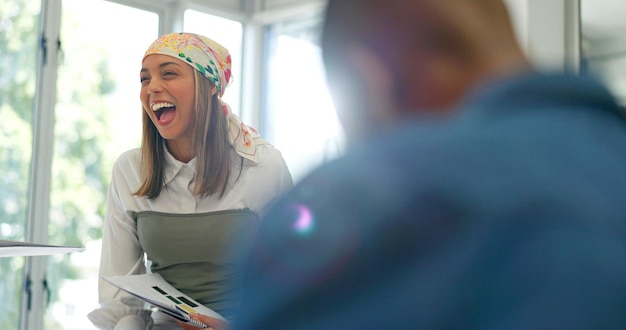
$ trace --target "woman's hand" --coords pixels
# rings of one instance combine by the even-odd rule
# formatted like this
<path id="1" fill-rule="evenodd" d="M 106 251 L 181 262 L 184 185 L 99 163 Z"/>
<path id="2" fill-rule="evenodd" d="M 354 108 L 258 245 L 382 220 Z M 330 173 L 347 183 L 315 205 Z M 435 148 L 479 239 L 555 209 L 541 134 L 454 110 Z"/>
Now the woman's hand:
<path id="1" fill-rule="evenodd" d="M 191 318 L 201 322 L 209 326 L 208 330 L 209 329 L 218 330 L 228 330 L 228 323 L 219 319 L 214 318 L 201 314 L 193 314 L 193 313 L 189 315 Z M 178 324 L 183 328 L 187 330 L 195 330 L 200 329 L 189 324 L 177 321 Z"/>

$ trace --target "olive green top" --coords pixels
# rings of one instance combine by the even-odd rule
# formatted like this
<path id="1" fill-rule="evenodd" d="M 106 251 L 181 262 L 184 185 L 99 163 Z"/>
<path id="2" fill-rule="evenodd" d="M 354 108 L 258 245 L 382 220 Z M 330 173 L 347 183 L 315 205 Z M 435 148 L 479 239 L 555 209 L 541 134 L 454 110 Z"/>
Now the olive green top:
<path id="1" fill-rule="evenodd" d="M 175 214 L 147 211 L 137 212 L 137 228 L 139 240 L 151 264 L 150 268 L 153 273 L 158 273 L 168 282 L 177 289 L 230 320 L 239 302 L 238 285 L 242 279 L 244 264 L 251 248 L 252 241 L 258 227 L 258 216 L 249 209 L 192 214 Z"/>

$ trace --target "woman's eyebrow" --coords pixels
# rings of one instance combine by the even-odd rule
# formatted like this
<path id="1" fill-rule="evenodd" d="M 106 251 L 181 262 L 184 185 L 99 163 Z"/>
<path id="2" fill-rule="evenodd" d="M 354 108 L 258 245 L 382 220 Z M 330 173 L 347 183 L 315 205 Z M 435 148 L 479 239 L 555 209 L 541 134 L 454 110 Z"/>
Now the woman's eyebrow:
<path id="1" fill-rule="evenodd" d="M 169 65 L 174 65 L 178 66 L 181 64 L 174 62 L 163 62 L 165 63 L 161 63 L 159 66 L 160 69 Z M 145 67 L 141 69 L 140 72 L 145 72 L 150 71 Z"/>
<path id="2" fill-rule="evenodd" d="M 174 65 L 179 66 L 179 63 L 173 62 L 164 62 L 159 65 L 159 68 L 161 68 L 165 67 L 169 65 Z"/>

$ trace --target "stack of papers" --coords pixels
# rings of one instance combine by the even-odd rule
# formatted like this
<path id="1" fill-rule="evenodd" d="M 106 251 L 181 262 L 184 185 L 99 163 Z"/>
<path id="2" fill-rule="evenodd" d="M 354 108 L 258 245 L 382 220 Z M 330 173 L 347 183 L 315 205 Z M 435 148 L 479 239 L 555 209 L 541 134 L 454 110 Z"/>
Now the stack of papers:
<path id="1" fill-rule="evenodd" d="M 162 278 L 159 274 L 155 273 L 150 274 L 119 276 L 113 276 L 103 277 L 103 279 L 138 298 L 148 303 L 160 311 L 183 322 L 189 323 L 200 328 L 206 328 L 207 326 L 190 318 L 189 314 L 194 313 L 198 313 L 224 321 L 227 321 L 223 316 L 203 305 L 176 289 Z"/>
<path id="2" fill-rule="evenodd" d="M 0 257 L 30 256 L 40 256 L 58 254 L 63 254 L 72 252 L 83 251 L 85 247 L 79 246 L 63 246 L 39 244 L 24 242 L 5 240 L 0 240 Z"/>

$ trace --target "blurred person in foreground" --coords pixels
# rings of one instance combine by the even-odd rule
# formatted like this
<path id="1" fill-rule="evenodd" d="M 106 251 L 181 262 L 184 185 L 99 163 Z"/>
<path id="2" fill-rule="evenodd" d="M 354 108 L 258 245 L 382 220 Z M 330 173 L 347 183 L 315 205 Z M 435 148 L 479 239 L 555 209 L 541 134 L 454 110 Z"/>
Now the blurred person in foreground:
<path id="1" fill-rule="evenodd" d="M 345 156 L 316 170 L 264 213 L 241 310 L 235 329 L 626 329 L 626 120 L 611 93 L 591 77 L 536 71 L 518 46 L 505 5 L 499 0 L 330 0 L 327 8 L 322 45 L 328 81 L 340 118 L 351 141 Z"/>

